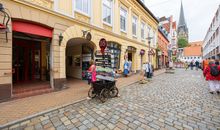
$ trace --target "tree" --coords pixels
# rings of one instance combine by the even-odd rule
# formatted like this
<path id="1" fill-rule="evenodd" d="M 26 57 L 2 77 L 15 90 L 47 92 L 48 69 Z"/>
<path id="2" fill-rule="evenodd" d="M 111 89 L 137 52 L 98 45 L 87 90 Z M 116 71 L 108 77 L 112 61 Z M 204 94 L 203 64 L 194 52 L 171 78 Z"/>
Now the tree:
<path id="1" fill-rule="evenodd" d="M 188 41 L 186 39 L 182 38 L 181 38 L 179 39 L 178 40 L 178 48 L 183 48 L 187 46 L 188 46 Z"/>

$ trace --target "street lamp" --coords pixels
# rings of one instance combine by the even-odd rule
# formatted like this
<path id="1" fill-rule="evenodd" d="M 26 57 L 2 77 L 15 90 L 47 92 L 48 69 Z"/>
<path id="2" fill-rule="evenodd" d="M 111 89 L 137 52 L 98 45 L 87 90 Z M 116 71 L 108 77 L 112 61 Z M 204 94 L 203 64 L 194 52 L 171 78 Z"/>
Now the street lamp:
<path id="1" fill-rule="evenodd" d="M 153 39 L 153 37 L 149 37 L 151 36 L 149 34 L 147 38 L 146 38 L 148 41 L 149 50 L 148 53 L 148 61 L 150 64 L 150 47 L 151 39 Z"/>

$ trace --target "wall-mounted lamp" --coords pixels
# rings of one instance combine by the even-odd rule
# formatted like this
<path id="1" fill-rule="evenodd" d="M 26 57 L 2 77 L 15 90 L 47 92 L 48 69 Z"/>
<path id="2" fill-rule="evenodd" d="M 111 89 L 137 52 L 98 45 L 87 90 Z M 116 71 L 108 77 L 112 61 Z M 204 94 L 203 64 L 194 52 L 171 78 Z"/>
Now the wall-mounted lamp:
<path id="1" fill-rule="evenodd" d="M 3 11 L 4 9 L 3 5 L 4 4 L 0 3 L 0 11 Z"/>
<path id="2" fill-rule="evenodd" d="M 11 18 L 7 12 L 6 12 L 4 7 L 2 3 L 0 3 L 0 10 L 1 16 L 4 16 L 3 20 L 0 22 L 0 28 L 1 32 L 5 32 L 6 38 L 6 42 L 8 42 L 8 37 L 7 33 L 9 32 L 8 24 Z"/>
<path id="3" fill-rule="evenodd" d="M 61 33 L 60 32 L 59 39 L 59 46 L 60 46 L 63 39 L 63 37 Z"/>

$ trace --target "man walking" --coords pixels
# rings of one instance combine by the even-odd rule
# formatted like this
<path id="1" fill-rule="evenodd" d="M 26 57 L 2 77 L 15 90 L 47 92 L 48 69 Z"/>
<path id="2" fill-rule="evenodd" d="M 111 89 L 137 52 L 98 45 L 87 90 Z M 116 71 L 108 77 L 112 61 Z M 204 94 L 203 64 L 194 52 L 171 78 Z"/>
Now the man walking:
<path id="1" fill-rule="evenodd" d="M 191 70 L 193 70 L 193 61 L 191 61 L 190 64 Z"/>
<path id="2" fill-rule="evenodd" d="M 196 67 L 197 72 L 199 67 L 199 62 L 197 60 L 195 63 Z"/>

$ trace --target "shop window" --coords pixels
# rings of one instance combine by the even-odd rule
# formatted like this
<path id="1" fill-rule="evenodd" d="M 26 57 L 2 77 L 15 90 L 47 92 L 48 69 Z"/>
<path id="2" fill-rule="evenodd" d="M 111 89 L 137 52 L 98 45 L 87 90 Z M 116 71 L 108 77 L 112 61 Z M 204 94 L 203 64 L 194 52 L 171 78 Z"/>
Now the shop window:
<path id="1" fill-rule="evenodd" d="M 112 0 L 103 0 L 103 21 L 108 24 L 112 25 Z"/>
<path id="2" fill-rule="evenodd" d="M 115 69 L 119 69 L 120 67 L 120 61 L 121 47 L 119 44 L 111 42 L 109 42 L 107 48 L 111 53 L 111 67 Z"/>
<path id="3" fill-rule="evenodd" d="M 125 10 L 125 9 L 121 7 L 120 12 L 120 27 L 121 31 L 125 32 L 126 31 L 127 21 L 127 10 Z"/>

